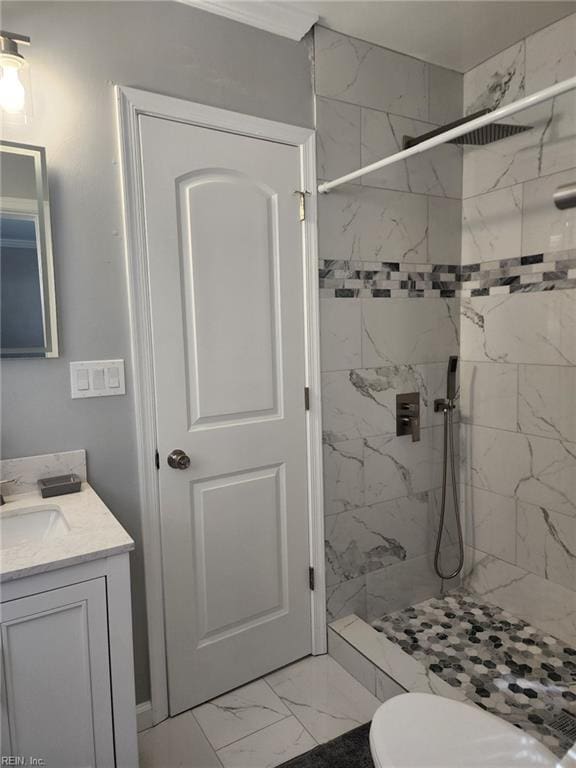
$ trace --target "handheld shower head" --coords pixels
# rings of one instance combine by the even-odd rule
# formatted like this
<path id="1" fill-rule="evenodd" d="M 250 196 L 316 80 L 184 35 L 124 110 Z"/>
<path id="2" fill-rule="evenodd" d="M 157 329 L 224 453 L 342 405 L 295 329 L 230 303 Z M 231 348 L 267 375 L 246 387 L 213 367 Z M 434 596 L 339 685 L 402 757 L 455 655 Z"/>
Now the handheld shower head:
<path id="1" fill-rule="evenodd" d="M 456 375 L 458 363 L 458 356 L 450 356 L 448 364 L 447 383 L 447 400 L 451 401 L 455 400 L 457 387 L 456 384 Z"/>
<path id="2" fill-rule="evenodd" d="M 447 382 L 447 396 L 445 400 L 439 399 L 434 402 L 435 412 L 442 412 L 444 416 L 444 435 L 442 493 L 440 508 L 440 516 L 434 556 L 434 567 L 437 574 L 441 579 L 452 579 L 461 572 L 464 562 L 464 548 L 462 527 L 460 517 L 457 488 L 456 457 L 454 430 L 454 413 L 457 388 L 456 383 L 456 377 L 458 362 L 458 356 L 450 356 L 448 361 Z M 458 561 L 456 566 L 447 573 L 441 566 L 442 542 L 445 531 L 445 518 L 447 506 L 447 496 L 448 464 L 450 464 L 453 501 L 453 512 L 455 516 L 458 542 Z"/>

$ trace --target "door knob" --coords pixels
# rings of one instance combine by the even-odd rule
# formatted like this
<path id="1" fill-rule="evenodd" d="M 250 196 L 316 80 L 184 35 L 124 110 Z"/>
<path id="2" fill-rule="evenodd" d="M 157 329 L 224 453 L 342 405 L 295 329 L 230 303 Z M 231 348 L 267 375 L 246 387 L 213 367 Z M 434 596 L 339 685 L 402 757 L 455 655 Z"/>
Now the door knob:
<path id="1" fill-rule="evenodd" d="M 184 470 L 189 468 L 191 461 L 188 455 L 183 451 L 179 449 L 175 449 L 168 455 L 167 462 L 170 467 L 175 469 Z"/>

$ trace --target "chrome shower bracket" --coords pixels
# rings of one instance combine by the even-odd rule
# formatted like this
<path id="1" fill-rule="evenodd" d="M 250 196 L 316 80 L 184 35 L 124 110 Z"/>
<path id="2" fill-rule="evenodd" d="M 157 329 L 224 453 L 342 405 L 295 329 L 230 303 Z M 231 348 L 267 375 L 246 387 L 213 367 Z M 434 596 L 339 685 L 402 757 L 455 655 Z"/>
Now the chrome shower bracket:
<path id="1" fill-rule="evenodd" d="M 434 413 L 446 412 L 451 410 L 455 410 L 456 406 L 454 401 L 444 398 L 439 398 L 434 401 Z"/>

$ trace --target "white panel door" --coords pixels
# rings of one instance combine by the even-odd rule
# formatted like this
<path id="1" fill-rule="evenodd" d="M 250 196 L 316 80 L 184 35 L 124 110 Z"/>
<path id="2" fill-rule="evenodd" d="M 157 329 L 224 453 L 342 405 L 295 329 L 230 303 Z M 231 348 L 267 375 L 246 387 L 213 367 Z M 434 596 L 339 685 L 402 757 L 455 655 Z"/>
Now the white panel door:
<path id="1" fill-rule="evenodd" d="M 97 579 L 7 602 L 2 605 L 1 639 L 3 676 L 2 705 L 3 713 L 2 756 L 19 755 L 42 759 L 46 768 L 110 768 L 115 765 L 111 706 L 106 597 L 104 579 Z"/>
<path id="2" fill-rule="evenodd" d="M 303 247 L 295 190 L 300 189 L 300 152 L 296 147 L 146 116 L 140 118 L 156 383 L 160 487 L 170 710 L 172 714 L 207 700 L 311 652 L 310 594 L 308 585 L 309 539 L 307 496 L 306 425 L 304 405 L 305 365 Z M 186 452 L 191 466 L 182 470 L 169 467 L 167 457 L 175 448 Z"/>

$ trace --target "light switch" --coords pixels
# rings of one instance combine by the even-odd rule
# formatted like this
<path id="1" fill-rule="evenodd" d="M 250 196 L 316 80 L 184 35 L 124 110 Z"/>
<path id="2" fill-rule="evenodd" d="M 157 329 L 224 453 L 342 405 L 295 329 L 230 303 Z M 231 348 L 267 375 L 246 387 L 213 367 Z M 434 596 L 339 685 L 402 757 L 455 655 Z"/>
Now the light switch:
<path id="1" fill-rule="evenodd" d="M 98 391 L 105 389 L 105 384 L 104 369 L 97 367 L 93 369 L 92 377 L 93 389 Z"/>
<path id="2" fill-rule="evenodd" d="M 109 389 L 115 389 L 120 387 L 120 381 L 119 370 L 117 366 L 111 366 L 107 368 L 107 385 Z"/>
<path id="3" fill-rule="evenodd" d="M 76 383 L 78 391 L 83 391 L 88 390 L 90 385 L 89 378 L 89 373 L 88 369 L 81 368 L 76 371 Z"/>
<path id="4" fill-rule="evenodd" d="M 98 361 L 70 362 L 71 397 L 75 399 L 119 395 L 125 394 L 124 360 L 105 360 Z"/>

